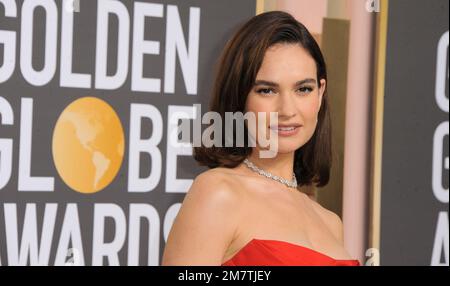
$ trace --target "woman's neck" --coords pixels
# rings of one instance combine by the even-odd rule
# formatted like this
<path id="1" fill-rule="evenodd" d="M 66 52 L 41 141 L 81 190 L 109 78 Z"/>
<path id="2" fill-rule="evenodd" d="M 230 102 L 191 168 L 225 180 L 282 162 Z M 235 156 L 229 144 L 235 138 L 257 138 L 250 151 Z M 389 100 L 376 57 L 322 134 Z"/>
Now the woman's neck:
<path id="1" fill-rule="evenodd" d="M 258 167 L 262 169 L 275 175 L 279 176 L 288 180 L 292 179 L 294 159 L 295 152 L 285 153 L 277 153 L 276 157 L 270 158 L 260 158 L 258 150 L 253 150 L 252 154 L 247 158 Z"/>

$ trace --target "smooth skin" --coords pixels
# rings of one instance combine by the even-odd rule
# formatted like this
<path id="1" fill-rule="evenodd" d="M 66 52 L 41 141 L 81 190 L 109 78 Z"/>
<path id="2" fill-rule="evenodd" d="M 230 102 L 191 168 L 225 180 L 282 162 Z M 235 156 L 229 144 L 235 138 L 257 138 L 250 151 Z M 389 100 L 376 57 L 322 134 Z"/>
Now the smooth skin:
<path id="1" fill-rule="evenodd" d="M 304 193 L 262 176 L 248 169 L 243 163 L 234 168 L 215 168 L 204 172 L 197 176 L 185 197 L 179 212 L 170 231 L 163 255 L 162 265 L 220 265 L 231 258 L 253 239 L 279 240 L 306 247 L 337 259 L 352 259 L 344 247 L 342 222 L 338 215 L 324 208 L 313 199 Z M 293 170 L 294 152 L 310 140 L 314 133 L 326 83 L 323 78 L 318 85 L 316 78 L 316 65 L 314 60 L 303 47 L 297 44 L 276 44 L 267 50 L 261 67 L 258 72 L 254 86 L 248 96 L 246 104 L 246 112 L 267 112 L 267 127 L 269 131 L 269 112 L 278 112 L 278 124 L 298 123 L 302 125 L 296 135 L 278 138 L 278 154 L 273 158 L 260 158 L 258 144 L 253 150 L 249 160 L 261 168 L 276 175 L 291 179 Z"/>

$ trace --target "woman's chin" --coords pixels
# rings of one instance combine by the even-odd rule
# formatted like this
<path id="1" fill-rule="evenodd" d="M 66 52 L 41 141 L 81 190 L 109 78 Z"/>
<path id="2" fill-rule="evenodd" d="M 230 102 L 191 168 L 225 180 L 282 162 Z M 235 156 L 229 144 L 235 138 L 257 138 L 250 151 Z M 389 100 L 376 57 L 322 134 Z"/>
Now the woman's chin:
<path id="1" fill-rule="evenodd" d="M 285 154 L 295 152 L 298 148 L 302 147 L 297 144 L 280 144 L 278 147 L 278 153 L 281 154 Z"/>
<path id="2" fill-rule="evenodd" d="M 261 151 L 262 150 L 269 151 L 274 154 L 286 154 L 294 152 L 304 145 L 303 144 L 299 144 L 299 140 L 289 140 L 283 139 L 273 144 L 276 144 L 268 147 L 266 147 L 262 148 L 260 144 L 258 149 Z"/>
<path id="3" fill-rule="evenodd" d="M 277 142 L 278 150 L 279 153 L 289 153 L 294 152 L 300 148 L 306 143 L 303 136 L 294 136 L 290 137 L 279 137 Z"/>

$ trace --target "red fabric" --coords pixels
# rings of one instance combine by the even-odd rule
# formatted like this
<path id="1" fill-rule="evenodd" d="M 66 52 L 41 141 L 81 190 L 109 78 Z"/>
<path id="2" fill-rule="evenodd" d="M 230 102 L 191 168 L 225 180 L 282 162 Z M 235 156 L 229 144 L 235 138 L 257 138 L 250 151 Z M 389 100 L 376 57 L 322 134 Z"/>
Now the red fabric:
<path id="1" fill-rule="evenodd" d="M 271 240 L 253 239 L 247 244 L 230 259 L 221 265 L 224 266 L 360 266 L 359 260 L 337 260 L 320 252 L 311 249 L 306 247 L 287 242 L 276 240 Z"/>

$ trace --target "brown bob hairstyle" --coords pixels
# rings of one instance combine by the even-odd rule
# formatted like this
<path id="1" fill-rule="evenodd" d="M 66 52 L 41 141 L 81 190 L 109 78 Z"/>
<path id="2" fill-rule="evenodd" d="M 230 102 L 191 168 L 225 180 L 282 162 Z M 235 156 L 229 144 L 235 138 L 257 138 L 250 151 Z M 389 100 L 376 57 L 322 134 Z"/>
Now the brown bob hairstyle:
<path id="1" fill-rule="evenodd" d="M 227 43 L 218 61 L 209 109 L 218 113 L 225 119 L 225 112 L 240 112 L 245 113 L 245 106 L 247 97 L 253 86 L 258 72 L 262 64 L 266 50 L 273 45 L 278 43 L 289 44 L 299 44 L 308 52 L 315 61 L 317 73 L 317 81 L 320 85 L 320 79 L 327 79 L 326 65 L 319 46 L 305 26 L 288 13 L 280 11 L 271 11 L 255 16 L 241 26 L 237 32 Z M 294 170 L 299 186 L 305 185 L 309 186 L 313 183 L 318 187 L 326 185 L 329 180 L 332 156 L 331 143 L 331 126 L 327 93 L 325 89 L 322 99 L 322 103 L 318 115 L 318 120 L 315 132 L 309 141 L 295 151 L 294 160 Z M 223 167 L 234 168 L 250 155 L 253 149 L 248 144 L 247 136 L 249 130 L 245 127 L 245 143 L 244 147 L 221 147 L 214 146 L 210 147 L 194 147 L 193 152 L 194 158 L 199 164 L 210 168 Z M 234 139 L 237 131 L 234 130 Z M 223 141 L 221 146 L 226 146 Z M 225 139 L 225 134 L 221 137 Z"/>

